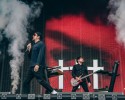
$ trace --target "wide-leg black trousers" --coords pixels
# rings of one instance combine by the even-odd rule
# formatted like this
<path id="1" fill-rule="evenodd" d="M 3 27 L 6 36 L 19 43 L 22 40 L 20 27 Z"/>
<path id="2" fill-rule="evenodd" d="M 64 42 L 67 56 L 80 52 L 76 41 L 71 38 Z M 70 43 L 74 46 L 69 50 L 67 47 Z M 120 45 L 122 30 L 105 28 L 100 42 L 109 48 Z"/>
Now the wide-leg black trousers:
<path id="1" fill-rule="evenodd" d="M 40 84 L 48 91 L 51 92 L 53 91 L 53 89 L 50 85 L 49 82 L 46 81 L 44 77 L 44 68 L 41 68 L 41 66 L 37 72 L 34 71 L 34 68 L 29 68 L 27 72 L 26 77 L 23 83 L 23 94 L 28 94 L 30 91 L 30 84 L 31 80 L 35 77 L 39 83 Z"/>

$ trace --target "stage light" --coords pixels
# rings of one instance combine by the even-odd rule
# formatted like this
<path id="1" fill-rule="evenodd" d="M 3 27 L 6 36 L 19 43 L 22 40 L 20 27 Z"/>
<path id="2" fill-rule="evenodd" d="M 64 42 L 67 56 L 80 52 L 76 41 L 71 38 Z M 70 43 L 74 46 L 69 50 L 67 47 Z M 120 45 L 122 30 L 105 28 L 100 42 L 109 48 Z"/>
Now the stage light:
<path id="1" fill-rule="evenodd" d="M 10 92 L 0 92 L 1 96 L 1 99 L 7 99 L 7 95 L 12 93 Z"/>
<path id="2" fill-rule="evenodd" d="M 71 95 L 71 99 L 76 99 L 76 94 L 74 93 L 72 94 Z"/>
<path id="3" fill-rule="evenodd" d="M 117 100 L 117 94 L 113 94 L 112 96 L 112 100 Z"/>
<path id="4" fill-rule="evenodd" d="M 50 94 L 44 94 L 43 97 L 43 99 L 50 99 Z"/>
<path id="5" fill-rule="evenodd" d="M 21 94 L 16 94 L 16 99 L 21 99 Z"/>
<path id="6" fill-rule="evenodd" d="M 98 100 L 106 100 L 105 95 L 106 94 L 98 94 Z"/>
<path id="7" fill-rule="evenodd" d="M 84 93 L 83 96 L 83 100 L 90 100 L 90 94 L 88 93 Z"/>
<path id="8" fill-rule="evenodd" d="M 2 94 L 1 97 L 1 99 L 7 99 L 7 94 Z"/>
<path id="9" fill-rule="evenodd" d="M 28 99 L 35 99 L 35 94 L 28 94 Z"/>
<path id="10" fill-rule="evenodd" d="M 62 94 L 61 93 L 57 93 L 57 99 L 62 99 Z"/>

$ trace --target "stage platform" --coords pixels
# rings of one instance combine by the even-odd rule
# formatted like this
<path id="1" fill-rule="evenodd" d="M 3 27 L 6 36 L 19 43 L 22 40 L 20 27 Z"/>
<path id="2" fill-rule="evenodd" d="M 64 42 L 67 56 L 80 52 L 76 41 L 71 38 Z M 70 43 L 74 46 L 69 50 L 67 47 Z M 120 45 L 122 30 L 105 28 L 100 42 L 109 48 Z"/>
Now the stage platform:
<path id="1" fill-rule="evenodd" d="M 83 92 L 85 93 L 77 92 L 59 92 L 56 94 L 42 94 L 44 95 L 36 94 L 12 94 L 9 92 L 0 92 L 0 100 L 6 99 L 9 100 L 11 100 L 19 99 L 24 100 L 29 99 L 34 100 L 32 99 L 37 100 L 43 100 L 41 99 L 48 100 L 46 99 L 56 100 L 60 99 L 61 100 L 61 99 L 66 100 L 70 100 L 74 99 L 79 100 L 125 100 L 125 95 L 121 94 L 123 93 L 109 92 L 85 92 L 87 93 Z"/>

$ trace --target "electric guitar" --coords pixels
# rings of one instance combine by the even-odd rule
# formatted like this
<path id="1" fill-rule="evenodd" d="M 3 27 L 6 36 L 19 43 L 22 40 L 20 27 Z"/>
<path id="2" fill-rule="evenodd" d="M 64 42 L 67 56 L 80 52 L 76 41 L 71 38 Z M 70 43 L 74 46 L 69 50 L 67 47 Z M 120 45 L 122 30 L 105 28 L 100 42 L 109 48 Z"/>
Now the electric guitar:
<path id="1" fill-rule="evenodd" d="M 74 78 L 71 79 L 71 84 L 72 86 L 76 86 L 82 81 L 79 81 L 90 76 L 96 73 L 98 73 L 102 70 L 97 70 L 99 71 L 96 71 L 92 73 L 82 77 L 80 75 L 79 79 L 80 77 L 80 80 L 78 80 Z"/>

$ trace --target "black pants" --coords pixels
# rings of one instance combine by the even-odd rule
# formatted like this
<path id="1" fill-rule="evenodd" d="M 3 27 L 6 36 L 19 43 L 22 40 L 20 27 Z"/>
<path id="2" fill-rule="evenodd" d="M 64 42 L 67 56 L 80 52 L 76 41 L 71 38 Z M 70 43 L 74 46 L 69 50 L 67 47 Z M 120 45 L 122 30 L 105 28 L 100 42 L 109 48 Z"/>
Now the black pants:
<path id="1" fill-rule="evenodd" d="M 53 89 L 47 81 L 46 82 L 43 76 L 44 72 L 44 67 L 42 70 L 41 66 L 37 72 L 34 71 L 34 68 L 29 68 L 27 72 L 26 78 L 23 83 L 23 94 L 28 94 L 30 91 L 30 84 L 31 80 L 35 77 L 38 81 L 44 88 L 50 92 L 54 91 L 53 90 Z"/>
<path id="2" fill-rule="evenodd" d="M 76 92 L 77 88 L 78 90 L 79 85 L 83 87 L 81 88 L 83 88 L 85 92 L 89 92 L 88 87 L 86 81 L 84 81 L 78 84 L 78 85 L 73 87 L 72 90 L 72 92 Z"/>

